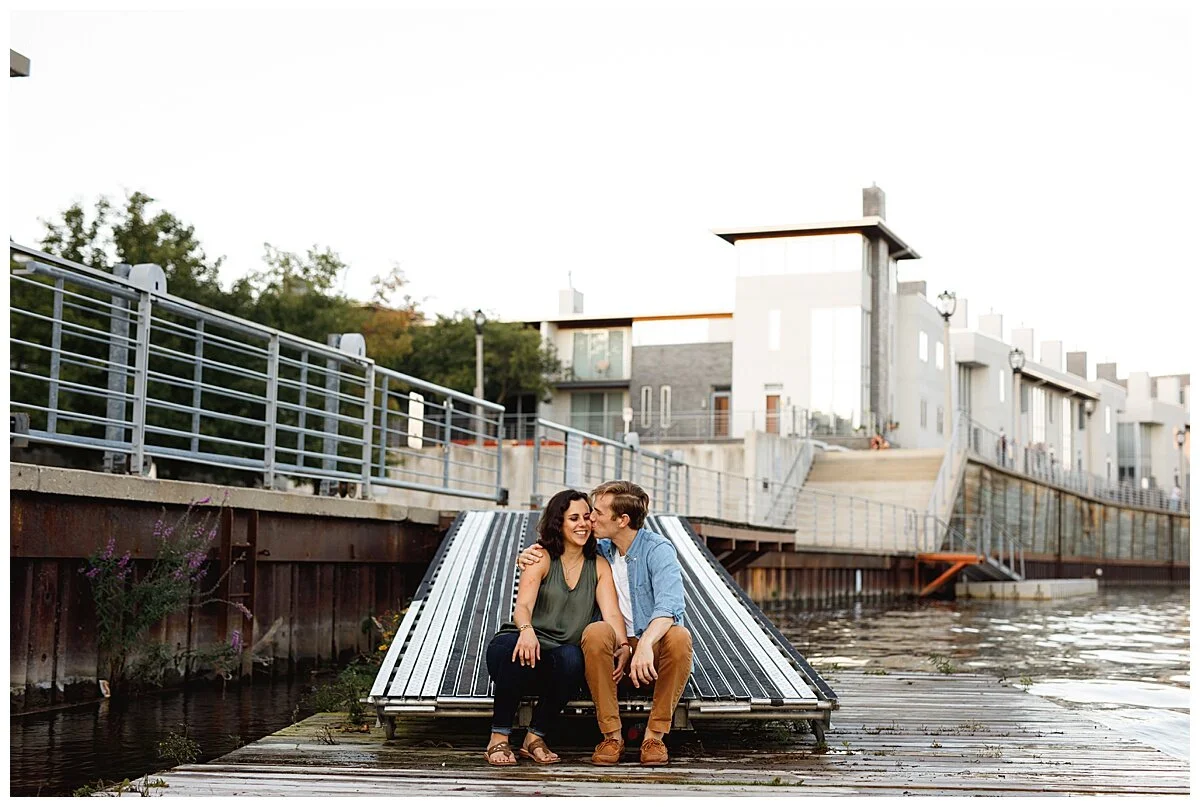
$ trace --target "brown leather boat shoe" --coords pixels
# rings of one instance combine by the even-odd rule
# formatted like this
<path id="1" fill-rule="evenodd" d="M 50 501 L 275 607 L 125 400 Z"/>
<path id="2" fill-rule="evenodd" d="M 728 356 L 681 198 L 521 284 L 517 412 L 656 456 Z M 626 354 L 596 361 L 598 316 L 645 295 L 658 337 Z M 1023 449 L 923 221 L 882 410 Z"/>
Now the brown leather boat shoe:
<path id="1" fill-rule="evenodd" d="M 655 739 L 647 739 L 641 744 L 640 758 L 642 766 L 659 766 L 667 764 L 669 757 L 667 749 L 665 745 L 661 740 Z"/>
<path id="2" fill-rule="evenodd" d="M 612 738 L 606 738 L 598 745 L 597 745 L 591 758 L 593 764 L 609 766 L 619 764 L 623 755 L 625 748 L 623 740 Z"/>

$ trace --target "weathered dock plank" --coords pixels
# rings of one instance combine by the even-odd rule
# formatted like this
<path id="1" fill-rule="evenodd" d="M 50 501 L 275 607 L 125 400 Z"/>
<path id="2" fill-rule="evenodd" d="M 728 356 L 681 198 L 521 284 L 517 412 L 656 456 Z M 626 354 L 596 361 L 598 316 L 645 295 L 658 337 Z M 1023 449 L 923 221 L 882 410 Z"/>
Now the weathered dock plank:
<path id="1" fill-rule="evenodd" d="M 397 795 L 602 795 L 1010 795 L 1069 794 L 1188 795 L 1190 764 L 1057 704 L 990 677 L 969 674 L 893 673 L 883 677 L 841 670 L 828 677 L 843 698 L 823 751 L 813 748 L 812 737 L 786 722 L 758 723 L 710 720 L 671 737 L 672 765 L 662 769 L 645 769 L 636 764 L 636 748 L 628 749 L 628 763 L 612 768 L 593 768 L 586 759 L 597 736 L 591 720 L 570 720 L 554 746 L 565 759 L 560 765 L 490 768 L 481 757 L 488 721 L 457 719 L 410 721 L 398 728 L 397 740 L 385 743 L 380 728 L 367 732 L 342 732 L 340 715 L 317 715 L 207 764 L 181 766 L 161 774 L 169 795 Z"/>

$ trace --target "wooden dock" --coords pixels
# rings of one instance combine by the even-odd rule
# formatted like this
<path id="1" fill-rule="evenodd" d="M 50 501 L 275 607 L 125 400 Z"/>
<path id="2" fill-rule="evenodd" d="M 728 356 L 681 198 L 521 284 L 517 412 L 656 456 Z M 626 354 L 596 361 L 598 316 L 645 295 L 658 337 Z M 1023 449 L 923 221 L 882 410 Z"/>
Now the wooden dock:
<path id="1" fill-rule="evenodd" d="M 826 676 L 843 698 L 823 751 L 814 748 L 812 734 L 796 732 L 792 724 L 709 721 L 668 739 L 673 761 L 668 768 L 640 768 L 634 747 L 627 748 L 627 764 L 610 768 L 592 767 L 587 758 L 598 737 L 593 720 L 571 720 L 554 746 L 565 761 L 554 766 L 538 766 L 525 759 L 517 767 L 491 768 L 483 760 L 488 721 L 448 718 L 403 724 L 393 742 L 385 742 L 382 730 L 342 731 L 343 715 L 319 714 L 206 764 L 184 765 L 158 775 L 168 783 L 163 795 L 367 795 L 384 796 L 509 795 L 606 796 L 629 795 L 1037 795 L 1042 794 L 1189 795 L 1189 763 L 1090 720 L 1084 714 L 1023 691 L 1017 684 L 975 674 L 901 673 L 873 675 L 858 671 L 836 671 Z"/>

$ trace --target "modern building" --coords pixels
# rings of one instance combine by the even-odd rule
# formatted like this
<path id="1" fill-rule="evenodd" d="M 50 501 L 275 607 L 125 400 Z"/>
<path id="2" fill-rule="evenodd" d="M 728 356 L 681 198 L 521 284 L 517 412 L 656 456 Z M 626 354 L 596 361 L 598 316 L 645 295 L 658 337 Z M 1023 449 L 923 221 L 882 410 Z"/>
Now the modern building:
<path id="1" fill-rule="evenodd" d="M 740 440 L 749 432 L 820 437 L 881 434 L 894 447 L 925 449 L 946 446 L 956 422 L 964 424 L 976 450 L 1033 473 L 1093 475 L 1099 483 L 1168 488 L 1179 482 L 1186 490 L 1190 449 L 1190 375 L 1154 377 L 1139 372 L 1118 380 L 1115 365 L 1099 364 L 1090 376 L 1086 352 L 1064 352 L 1062 341 L 1035 342 L 1033 328 L 1013 328 L 1006 339 L 1002 314 L 981 314 L 972 329 L 965 298 L 945 320 L 921 281 L 899 282 L 899 262 L 920 256 L 886 225 L 884 191 L 874 186 L 863 190 L 863 216 L 857 219 L 816 224 L 722 229 L 713 232 L 733 246 L 737 278 L 733 310 L 634 316 L 584 314 L 582 293 L 572 288 L 561 293 L 559 315 L 532 323 L 556 349 L 566 368 L 548 400 L 536 404 L 539 416 L 614 439 L 635 431 L 642 442 Z M 1175 436 L 1183 432 L 1182 453 Z"/>

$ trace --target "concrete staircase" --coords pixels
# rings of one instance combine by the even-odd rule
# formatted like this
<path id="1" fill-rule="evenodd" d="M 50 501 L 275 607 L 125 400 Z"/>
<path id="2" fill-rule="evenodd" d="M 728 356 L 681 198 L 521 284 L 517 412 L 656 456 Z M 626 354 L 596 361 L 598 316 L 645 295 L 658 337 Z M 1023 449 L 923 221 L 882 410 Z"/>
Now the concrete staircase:
<path id="1" fill-rule="evenodd" d="M 878 502 L 902 505 L 924 513 L 944 456 L 943 449 L 890 449 L 879 451 L 817 452 L 805 483 L 808 488 L 862 497 Z"/>

